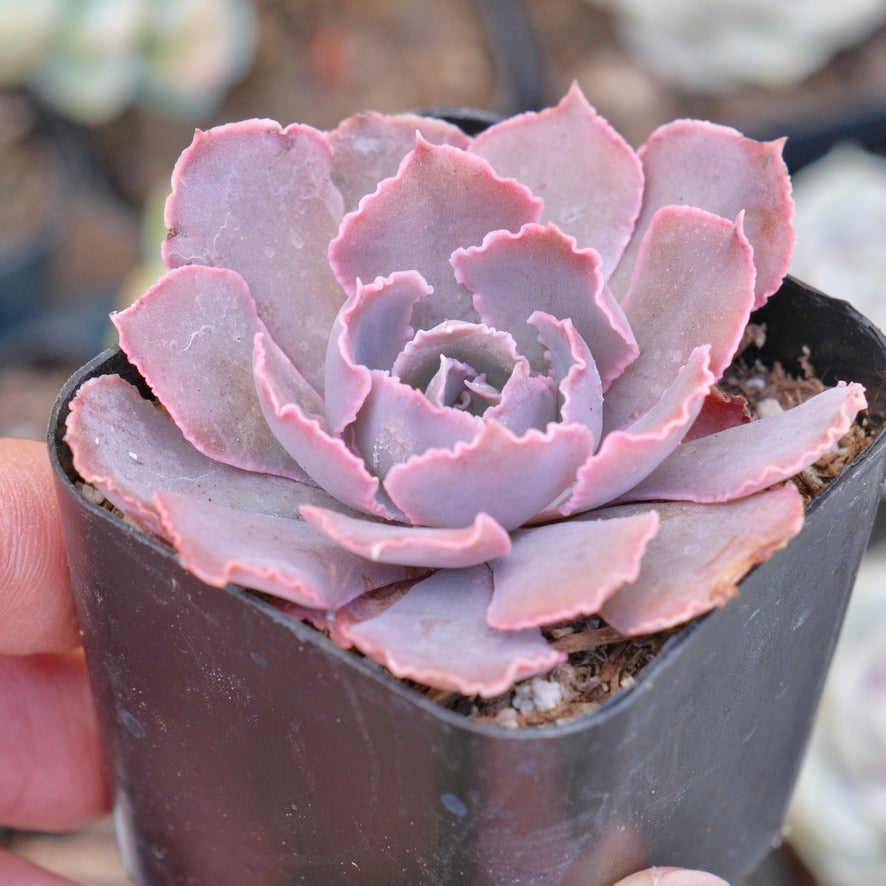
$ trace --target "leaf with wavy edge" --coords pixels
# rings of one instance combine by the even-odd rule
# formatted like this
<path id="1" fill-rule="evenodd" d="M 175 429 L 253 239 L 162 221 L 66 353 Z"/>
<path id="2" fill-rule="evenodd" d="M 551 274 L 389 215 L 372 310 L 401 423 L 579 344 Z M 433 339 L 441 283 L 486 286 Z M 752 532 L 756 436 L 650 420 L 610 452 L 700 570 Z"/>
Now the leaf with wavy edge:
<path id="1" fill-rule="evenodd" d="M 458 443 L 473 440 L 482 430 L 484 420 L 465 411 L 434 404 L 421 392 L 380 371 L 374 370 L 370 374 L 370 389 L 363 406 L 349 430 L 356 450 L 361 453 L 368 469 L 376 476 L 384 479 L 395 465 L 421 455 L 430 449 L 451 449 Z"/>
<path id="2" fill-rule="evenodd" d="M 537 309 L 560 319 L 569 318 L 592 352 L 605 389 L 638 355 L 637 343 L 621 308 L 611 295 L 599 270 L 600 258 L 595 249 L 576 249 L 575 240 L 552 225 L 526 224 L 518 232 L 492 231 L 483 240 L 482 245 L 456 250 L 451 259 L 456 278 L 473 293 L 473 302 L 482 321 L 498 329 L 505 329 L 515 338 L 519 350 L 539 373 L 546 371 L 543 346 L 538 342 L 538 332 L 527 319 Z"/>
<path id="3" fill-rule="evenodd" d="M 744 231 L 752 247 L 757 270 L 755 308 L 761 306 L 779 287 L 788 269 L 794 246 L 793 211 L 789 173 L 781 155 L 785 138 L 766 143 L 747 138 L 735 129 L 701 120 L 677 120 L 659 127 L 639 151 L 645 176 L 643 207 L 632 239 L 610 284 L 618 297 L 627 291 L 642 239 L 657 211 L 664 206 L 675 204 L 691 205 L 731 220 L 743 211 L 745 216 Z"/>
<path id="4" fill-rule="evenodd" d="M 738 593 L 737 584 L 752 566 L 764 562 L 799 532 L 803 524 L 803 500 L 796 488 L 789 484 L 756 495 L 720 504 L 661 502 L 621 506 L 595 512 L 594 518 L 620 518 L 655 510 L 660 516 L 659 532 L 650 542 L 643 558 L 639 577 L 610 596 L 600 609 L 600 616 L 623 634 L 636 635 L 655 632 L 675 626 L 722 605 Z"/>
<path id="5" fill-rule="evenodd" d="M 67 423 L 66 441 L 72 450 L 75 467 L 84 480 L 99 489 L 107 499 L 149 531 L 162 535 L 163 530 L 157 515 L 153 497 L 157 490 L 168 490 L 240 510 L 297 518 L 299 504 L 308 504 L 348 512 L 344 505 L 315 486 L 282 477 L 244 471 L 206 457 L 187 442 L 170 418 L 155 402 L 144 399 L 136 388 L 115 374 L 86 380 L 72 400 Z"/>
<path id="6" fill-rule="evenodd" d="M 434 295 L 416 305 L 412 323 L 418 328 L 430 328 L 446 320 L 459 319 L 476 320 L 469 293 L 455 281 L 448 259 L 455 249 L 480 243 L 487 232 L 500 229 L 518 230 L 523 224 L 537 220 L 542 205 L 521 183 L 497 177 L 484 159 L 447 145 L 433 146 L 420 137 L 415 148 L 402 163 L 396 176 L 381 183 L 376 191 L 362 200 L 359 209 L 343 219 L 338 236 L 329 244 L 329 263 L 347 293 L 354 293 L 357 279 L 370 280 L 398 271 L 415 270 L 434 288 Z"/>
<path id="7" fill-rule="evenodd" d="M 621 303 L 640 348 L 640 355 L 609 388 L 604 413 L 605 431 L 627 427 L 655 403 L 697 346 L 710 344 L 710 369 L 718 379 L 728 367 L 743 335 L 753 303 L 754 266 L 750 247 L 742 232 L 741 216 L 734 223 L 693 207 L 668 206 L 656 214 L 644 238 L 630 292 Z"/>
<path id="8" fill-rule="evenodd" d="M 412 527 L 351 517 L 306 504 L 301 509 L 301 514 L 309 524 L 348 551 L 376 562 L 435 568 L 461 568 L 477 565 L 509 553 L 511 545 L 508 533 L 485 513 L 478 514 L 471 525 L 461 528 L 438 528 Z"/>
<path id="9" fill-rule="evenodd" d="M 403 158 L 416 147 L 416 131 L 428 142 L 434 144 L 449 144 L 464 150 L 472 141 L 460 128 L 443 120 L 408 113 L 389 115 L 369 111 L 346 118 L 328 136 L 333 152 L 332 179 L 342 193 L 346 212 L 350 212 L 357 208 L 362 197 L 375 191 L 380 182 L 395 175 Z"/>
<path id="10" fill-rule="evenodd" d="M 264 330 L 245 280 L 233 270 L 189 266 L 168 272 L 132 306 L 112 316 L 122 348 L 190 442 L 206 456 L 248 470 L 303 479 L 307 477 L 278 442 L 265 421 L 252 380 L 252 339 L 256 333 Z"/>
<path id="11" fill-rule="evenodd" d="M 576 330 L 570 319 L 558 320 L 551 315 L 540 311 L 535 311 L 528 317 L 529 321 L 538 331 L 538 337 L 547 350 L 554 382 L 558 385 L 560 418 L 567 423 L 580 423 L 588 427 L 596 442 L 601 438 L 603 418 L 603 393 L 602 382 L 593 357 L 586 343 Z"/>
<path id="12" fill-rule="evenodd" d="M 345 550 L 303 520 L 226 508 L 215 503 L 172 492 L 157 492 L 155 502 L 164 528 L 178 554 L 182 566 L 208 584 L 221 587 L 233 582 L 316 609 L 336 609 L 368 591 L 408 578 L 409 567 L 371 562 Z"/>
<path id="13" fill-rule="evenodd" d="M 491 572 L 485 565 L 463 569 L 439 571 L 420 582 L 378 616 L 343 628 L 344 633 L 357 649 L 386 666 L 396 677 L 412 679 L 429 686 L 470 695 L 493 697 L 507 690 L 515 681 L 547 671 L 564 661 L 566 656 L 549 646 L 540 631 L 533 628 L 517 631 L 498 631 L 487 624 L 485 616 L 492 592 Z"/>
<path id="14" fill-rule="evenodd" d="M 591 107 L 577 84 L 573 83 L 568 93 L 556 107 L 537 112 L 528 112 L 498 123 L 476 137 L 469 150 L 486 158 L 498 174 L 520 180 L 544 201 L 543 222 L 552 222 L 576 239 L 581 247 L 594 247 L 602 257 L 604 278 L 611 274 L 631 236 L 643 197 L 643 171 L 638 157 L 624 139 Z"/>
<path id="15" fill-rule="evenodd" d="M 512 552 L 492 563 L 494 591 L 487 618 L 490 625 L 504 631 L 548 624 L 597 613 L 605 600 L 622 585 L 637 578 L 643 553 L 658 527 L 658 517 L 654 510 L 616 520 L 579 520 L 518 530 L 512 536 Z"/>
<path id="16" fill-rule="evenodd" d="M 863 385 L 841 383 L 786 411 L 681 444 L 659 467 L 623 497 L 626 502 L 661 498 L 702 502 L 719 502 L 749 495 L 791 477 L 820 458 L 847 432 L 859 411 L 867 406 Z"/>
<path id="17" fill-rule="evenodd" d="M 579 468 L 591 454 L 594 443 L 591 432 L 582 425 L 551 424 L 545 432 L 531 430 L 519 438 L 496 422 L 487 422 L 471 442 L 458 444 L 451 450 L 431 450 L 391 469 L 385 480 L 385 488 L 393 501 L 413 524 L 443 527 L 458 527 L 470 524 L 478 513 L 486 512 L 508 531 L 520 526 L 561 495 L 572 483 Z"/>
<path id="18" fill-rule="evenodd" d="M 306 409 L 304 402 L 299 402 L 301 390 L 297 370 L 269 336 L 259 333 L 254 339 L 254 376 L 260 402 L 268 424 L 281 444 L 317 484 L 338 500 L 362 512 L 395 520 L 401 515 L 381 499 L 379 479 L 370 474 L 362 458 L 350 451 L 342 439 L 330 433 L 318 401 L 314 410 Z"/>
<path id="19" fill-rule="evenodd" d="M 331 180 L 332 152 L 325 134 L 309 126 L 294 124 L 284 129 L 276 121 L 255 119 L 195 132 L 194 140 L 177 161 L 172 178 L 172 192 L 166 204 L 165 222 L 170 233 L 163 245 L 163 258 L 169 268 L 192 264 L 232 268 L 245 278 L 258 307 L 258 313 L 281 348 L 317 390 L 323 391 L 323 371 L 328 332 L 345 297 L 327 263 L 328 242 L 336 235 L 343 213 L 342 197 Z"/>
<path id="20" fill-rule="evenodd" d="M 325 412 L 331 433 L 338 434 L 353 421 L 370 389 L 370 369 L 390 370 L 397 357 L 414 333 L 411 323 L 412 310 L 418 300 L 431 294 L 432 289 L 416 271 L 404 271 L 365 285 L 359 282 L 356 290 L 337 315 L 330 334 L 325 367 Z"/>
<path id="21" fill-rule="evenodd" d="M 576 483 L 568 499 L 556 510 L 556 514 L 564 516 L 588 510 L 610 502 L 632 488 L 659 465 L 677 448 L 688 429 L 692 426 L 715 379 L 709 368 L 709 345 L 694 349 L 687 364 L 651 410 L 626 429 L 609 432 L 598 449 L 578 470 Z"/>

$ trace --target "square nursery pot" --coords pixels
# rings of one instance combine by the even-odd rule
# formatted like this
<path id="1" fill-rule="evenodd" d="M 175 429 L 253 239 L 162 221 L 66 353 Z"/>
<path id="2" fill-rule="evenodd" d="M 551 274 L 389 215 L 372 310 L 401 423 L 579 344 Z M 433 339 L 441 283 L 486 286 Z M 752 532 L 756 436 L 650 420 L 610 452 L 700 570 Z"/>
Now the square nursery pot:
<path id="1" fill-rule="evenodd" d="M 82 497 L 63 436 L 69 399 L 85 378 L 110 372 L 139 380 L 121 352 L 105 352 L 68 382 L 54 410 L 49 436 L 86 651 L 116 797 L 116 821 L 125 865 L 137 883 L 272 886 L 287 884 L 598 884 L 650 863 L 707 869 L 735 883 L 755 869 L 778 837 L 857 568 L 871 528 L 886 470 L 886 433 L 879 436 L 808 508 L 805 527 L 787 548 L 744 578 L 737 599 L 677 632 L 635 682 L 590 714 L 566 724 L 517 730 L 479 724 L 440 708 L 369 661 L 335 647 L 320 633 L 283 615 L 261 598 L 239 587 L 210 588 L 180 568 L 172 551 Z M 769 326 L 763 358 L 795 369 L 804 344 L 826 383 L 842 377 L 865 384 L 873 416 L 886 415 L 886 342 L 878 329 L 851 308 L 790 279 L 757 317 Z"/>

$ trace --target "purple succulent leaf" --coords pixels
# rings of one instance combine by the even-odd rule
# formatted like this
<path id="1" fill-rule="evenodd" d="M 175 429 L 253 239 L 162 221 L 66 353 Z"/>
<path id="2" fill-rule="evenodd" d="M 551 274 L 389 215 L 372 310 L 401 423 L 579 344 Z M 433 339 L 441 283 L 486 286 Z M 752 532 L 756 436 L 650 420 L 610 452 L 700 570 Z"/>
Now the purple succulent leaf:
<path id="1" fill-rule="evenodd" d="M 345 211 L 350 212 L 357 208 L 362 197 L 375 191 L 379 182 L 396 174 L 403 158 L 416 147 L 416 131 L 428 142 L 434 144 L 449 144 L 462 149 L 467 147 L 471 140 L 460 128 L 443 120 L 411 114 L 386 115 L 374 112 L 367 112 L 352 116 L 341 122 L 337 128 L 329 133 L 329 140 L 334 153 L 332 176 L 344 199 Z"/>
<path id="2" fill-rule="evenodd" d="M 233 509 L 178 493 L 159 491 L 154 499 L 166 533 L 177 550 L 182 566 L 208 584 L 221 587 L 233 582 L 289 600 L 299 605 L 316 609 L 336 609 L 368 591 L 409 577 L 409 567 L 372 562 L 345 550 L 303 520 Z"/>
<path id="3" fill-rule="evenodd" d="M 357 279 L 370 280 L 398 271 L 415 270 L 434 288 L 434 295 L 416 305 L 412 323 L 418 328 L 431 328 L 448 319 L 477 320 L 469 293 L 454 280 L 449 259 L 455 249 L 480 243 L 487 232 L 500 229 L 518 230 L 523 224 L 537 220 L 542 205 L 521 183 L 497 177 L 486 162 L 478 157 L 448 145 L 434 146 L 420 137 L 415 148 L 402 163 L 396 176 L 381 183 L 376 191 L 361 201 L 359 209 L 345 217 L 329 249 L 329 263 L 348 295 L 354 293 Z"/>
<path id="4" fill-rule="evenodd" d="M 112 316 L 122 348 L 190 442 L 204 454 L 216 460 L 259 473 L 271 473 L 303 480 L 307 477 L 273 435 L 264 418 L 252 380 L 252 339 L 263 327 L 244 279 L 232 270 L 189 265 L 169 272 L 131 307 Z"/>
<path id="5" fill-rule="evenodd" d="M 466 526 L 481 512 L 486 512 L 508 531 L 517 528 L 558 498 L 573 483 L 577 471 L 590 455 L 595 442 L 589 430 L 581 425 L 552 424 L 546 431 L 531 430 L 519 438 L 497 422 L 489 421 L 471 442 L 458 444 L 451 450 L 434 449 L 391 468 L 385 480 L 385 488 L 394 502 L 413 524 L 443 527 Z"/>
<path id="6" fill-rule="evenodd" d="M 396 272 L 388 278 L 380 278 L 369 284 L 360 284 L 337 315 L 330 334 L 325 366 L 325 412 L 331 432 L 338 434 L 354 420 L 371 386 L 370 373 L 372 369 L 390 370 L 400 352 L 415 333 L 410 323 L 413 307 L 418 300 L 431 294 L 432 290 L 416 271 Z"/>
<path id="7" fill-rule="evenodd" d="M 343 511 L 346 507 L 315 486 L 278 476 L 243 471 L 206 457 L 188 443 L 165 411 L 156 403 L 143 398 L 137 388 L 113 374 L 88 380 L 79 388 L 71 403 L 66 440 L 72 451 L 76 469 L 83 479 L 101 491 L 107 499 L 151 532 L 164 535 L 153 498 L 157 490 L 175 492 L 243 511 L 252 511 L 296 519 L 300 503 Z"/>
<path id="8" fill-rule="evenodd" d="M 752 566 L 765 561 L 799 532 L 804 520 L 802 497 L 792 483 L 720 505 L 677 502 L 660 502 L 622 506 L 596 512 L 594 517 L 621 518 L 654 510 L 660 515 L 659 533 L 650 542 L 644 555 L 638 580 L 616 591 L 601 607 L 600 614 L 611 625 L 624 634 L 635 635 L 655 632 L 675 626 L 722 605 L 738 593 L 737 584 Z"/>
<path id="9" fill-rule="evenodd" d="M 555 223 L 560 229 L 575 237 L 580 247 L 593 247 L 601 253 L 604 278 L 612 273 L 629 240 L 640 209 L 643 192 L 643 171 L 636 153 L 589 104 L 577 84 L 573 84 L 567 95 L 556 107 L 513 117 L 491 127 L 475 138 L 470 150 L 486 158 L 498 174 L 519 180 L 545 201 L 542 221 Z"/>
<path id="10" fill-rule="evenodd" d="M 532 375 L 529 365 L 526 361 L 521 361 L 515 367 L 513 372 L 501 392 L 501 400 L 484 413 L 484 420 L 497 422 L 517 436 L 521 436 L 531 429 L 545 430 L 548 424 L 557 420 L 557 399 L 555 385 L 549 376 Z"/>
<path id="11" fill-rule="evenodd" d="M 741 217 L 734 223 L 693 207 L 668 206 L 657 213 L 644 238 L 631 288 L 622 304 L 640 348 L 640 355 L 613 384 L 608 391 L 604 415 L 605 431 L 627 427 L 652 407 L 697 346 L 710 344 L 710 369 L 718 379 L 731 361 L 743 335 L 753 303 L 754 268 L 750 246 L 742 232 Z"/>
<path id="12" fill-rule="evenodd" d="M 456 250 L 452 256 L 456 279 L 474 293 L 473 302 L 481 319 L 490 326 L 509 331 L 536 371 L 546 371 L 543 346 L 538 342 L 538 332 L 527 320 L 534 310 L 542 310 L 559 319 L 570 318 L 592 351 L 605 388 L 637 357 L 637 344 L 621 308 L 611 295 L 600 272 L 600 255 L 593 249 L 577 250 L 574 239 L 552 225 L 527 224 L 517 234 L 507 231 L 493 231 L 477 246 Z"/>
<path id="13" fill-rule="evenodd" d="M 570 319 L 558 320 L 546 312 L 537 311 L 529 316 L 529 321 L 538 331 L 540 340 L 546 348 L 559 393 L 559 413 L 563 422 L 584 424 L 592 433 L 595 441 L 599 441 L 602 433 L 603 411 L 603 393 L 602 382 L 593 357 L 585 341 L 579 334 Z"/>
<path id="14" fill-rule="evenodd" d="M 487 618 L 490 625 L 503 630 L 513 630 L 553 623 L 599 612 L 601 604 L 620 586 L 637 578 L 642 557 L 647 545 L 658 529 L 658 517 L 654 510 L 616 520 L 580 520 L 519 530 L 512 534 L 512 552 L 492 563 L 494 591 Z"/>
<path id="15" fill-rule="evenodd" d="M 180 157 L 173 174 L 173 191 L 167 202 L 165 220 L 170 233 L 163 247 L 163 258 L 169 268 L 192 264 L 231 268 L 243 275 L 257 304 L 259 315 L 277 342 L 314 387 L 321 391 L 328 332 L 344 297 L 327 262 L 327 246 L 336 233 L 343 214 L 342 196 L 331 180 L 332 152 L 325 134 L 308 126 L 292 125 L 284 129 L 272 120 L 251 120 L 196 132 L 193 143 Z"/>
<path id="16" fill-rule="evenodd" d="M 859 411 L 867 406 L 863 388 L 859 383 L 841 383 L 788 410 L 683 443 L 651 473 L 624 496 L 624 501 L 638 501 L 662 498 L 700 502 L 721 502 L 750 495 L 793 476 L 829 451 L 848 430 Z"/>
<path id="17" fill-rule="evenodd" d="M 435 405 L 420 391 L 378 370 L 370 372 L 371 380 L 370 391 L 355 421 L 349 430 L 356 450 L 361 453 L 369 470 L 378 477 L 385 478 L 393 466 L 432 449 L 450 449 L 458 443 L 473 440 L 483 428 L 482 419 L 466 411 Z"/>
<path id="18" fill-rule="evenodd" d="M 569 497 L 555 512 L 563 517 L 604 505 L 631 489 L 673 453 L 699 413 L 708 392 L 715 379 L 709 368 L 709 346 L 702 346 L 693 351 L 688 362 L 659 400 L 646 414 L 625 429 L 614 431 L 605 436 L 598 450 L 578 469 L 576 482 Z"/>
<path id="19" fill-rule="evenodd" d="M 460 568 L 474 566 L 509 553 L 511 546 L 509 534 L 485 513 L 478 514 L 471 525 L 461 528 L 430 528 L 378 522 L 352 517 L 323 508 L 307 505 L 301 509 L 301 514 L 310 525 L 330 539 L 352 553 L 375 562 L 434 568 Z"/>
<path id="20" fill-rule="evenodd" d="M 728 127 L 700 120 L 676 120 L 657 129 L 639 152 L 646 180 L 643 205 L 634 236 L 611 282 L 612 289 L 619 297 L 627 291 L 642 238 L 660 208 L 673 204 L 692 205 L 730 220 L 743 211 L 745 215 L 744 231 L 753 249 L 757 269 L 755 307 L 762 305 L 778 288 L 787 272 L 795 241 L 790 180 L 782 155 L 784 139 L 768 142 L 755 141 Z"/>
<path id="21" fill-rule="evenodd" d="M 483 565 L 464 569 L 441 570 L 420 582 L 378 616 L 346 627 L 343 631 L 358 650 L 383 664 L 397 677 L 413 679 L 427 685 L 468 695 L 495 696 L 505 691 L 516 681 L 551 669 L 565 660 L 565 655 L 550 647 L 539 630 L 532 628 L 519 631 L 498 631 L 488 625 L 485 616 L 492 592 L 492 580 L 489 568 Z"/>
<path id="22" fill-rule="evenodd" d="M 279 441 L 313 481 L 338 500 L 362 512 L 395 520 L 400 515 L 381 498 L 379 479 L 370 474 L 362 458 L 352 452 L 341 438 L 331 434 L 323 415 L 306 408 L 300 397 L 302 389 L 297 371 L 284 353 L 269 336 L 259 333 L 254 340 L 254 372 L 256 389 L 268 424 Z"/>

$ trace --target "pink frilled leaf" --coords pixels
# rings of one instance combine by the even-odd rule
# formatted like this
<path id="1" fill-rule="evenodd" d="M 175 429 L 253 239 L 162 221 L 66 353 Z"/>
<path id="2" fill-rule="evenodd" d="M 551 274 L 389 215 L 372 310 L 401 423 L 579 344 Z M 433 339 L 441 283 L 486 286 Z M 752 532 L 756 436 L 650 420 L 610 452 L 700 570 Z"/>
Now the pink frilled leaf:
<path id="1" fill-rule="evenodd" d="M 432 290 L 415 271 L 397 272 L 387 278 L 380 278 L 370 284 L 360 284 L 336 317 L 329 339 L 326 361 L 325 412 L 331 431 L 337 434 L 353 421 L 370 388 L 370 369 L 390 370 L 397 356 L 415 332 L 410 324 L 413 307 L 418 300 L 430 294 Z"/>
<path id="2" fill-rule="evenodd" d="M 512 536 L 513 547 L 510 554 L 492 563 L 494 592 L 487 618 L 490 625 L 497 628 L 511 630 L 553 623 L 599 612 L 600 606 L 620 586 L 637 578 L 643 553 L 658 527 L 658 518 L 654 510 L 617 520 L 579 520 L 519 530 Z"/>
<path id="3" fill-rule="evenodd" d="M 603 440 L 598 450 L 579 469 L 576 483 L 569 498 L 556 510 L 559 515 L 569 515 L 606 504 L 633 487 L 651 472 L 679 446 L 681 440 L 696 419 L 714 378 L 708 367 L 708 345 L 694 350 L 687 364 L 649 412 L 627 428 L 609 433 Z"/>
<path id="4" fill-rule="evenodd" d="M 543 221 L 555 223 L 562 230 L 575 237 L 580 247 L 594 247 L 602 257 L 604 278 L 611 274 L 629 239 L 640 208 L 643 190 L 643 174 L 639 159 L 630 147 L 588 103 L 578 86 L 574 85 L 556 108 L 522 114 L 499 123 L 477 136 L 470 150 L 486 158 L 498 174 L 522 181 L 544 202 Z"/>
<path id="5" fill-rule="evenodd" d="M 468 412 L 434 404 L 421 392 L 385 373 L 375 370 L 370 373 L 370 391 L 353 425 L 349 430 L 357 451 L 361 453 L 368 468 L 376 476 L 384 478 L 395 465 L 422 454 L 429 449 L 450 449 L 458 443 L 472 440 L 481 432 L 483 424 L 482 419 Z"/>
<path id="6" fill-rule="evenodd" d="M 565 660 L 565 655 L 550 647 L 539 630 L 499 631 L 488 626 L 485 616 L 492 592 L 491 572 L 485 565 L 458 570 L 442 570 L 423 580 L 378 616 L 346 627 L 343 632 L 362 653 L 384 664 L 396 677 L 412 679 L 426 685 L 467 695 L 496 696 L 505 691 L 516 681 L 551 669 Z"/>
<path id="7" fill-rule="evenodd" d="M 120 345 L 194 447 L 214 459 L 251 471 L 307 479 L 304 473 L 275 438 L 264 419 L 252 379 L 252 339 L 263 328 L 247 286 L 240 275 L 230 270 L 193 266 L 170 271 L 129 309 L 111 316 L 119 332 Z"/>
<path id="8" fill-rule="evenodd" d="M 267 421 L 279 441 L 314 481 L 336 499 L 360 511 L 387 518 L 397 518 L 397 512 L 384 504 L 379 497 L 379 479 L 370 474 L 363 460 L 349 449 L 342 439 L 330 433 L 319 398 L 312 403 L 303 380 L 285 355 L 268 336 L 258 333 L 254 341 L 254 368 L 256 389 Z"/>
<path id="9" fill-rule="evenodd" d="M 696 208 L 671 206 L 661 210 L 654 219 L 644 239 L 631 289 L 622 304 L 640 349 L 640 355 L 609 388 L 604 414 L 605 430 L 624 428 L 652 407 L 697 346 L 710 345 L 710 369 L 717 379 L 730 363 L 742 337 L 753 303 L 754 267 L 750 248 L 742 232 L 741 217 L 735 224 Z"/>
<path id="10" fill-rule="evenodd" d="M 569 319 L 559 320 L 541 311 L 537 311 L 529 316 L 529 321 L 538 331 L 540 340 L 547 350 L 554 380 L 558 384 L 560 418 L 566 423 L 580 423 L 588 427 L 596 441 L 600 439 L 602 429 L 603 409 L 603 392 L 601 379 L 592 355 L 586 343 Z"/>
<path id="11" fill-rule="evenodd" d="M 637 501 L 662 498 L 701 502 L 720 502 L 749 495 L 791 477 L 823 456 L 847 432 L 858 412 L 866 406 L 863 387 L 857 383 L 841 384 L 824 391 L 792 409 L 681 444 L 667 460 L 625 496 L 625 500 Z"/>
<path id="12" fill-rule="evenodd" d="M 557 393 L 551 377 L 532 374 L 528 362 L 522 361 L 515 366 L 514 371 L 502 390 L 500 401 L 484 413 L 484 420 L 489 421 L 496 421 L 517 436 L 521 436 L 531 429 L 545 430 L 549 423 L 557 420 Z"/>
<path id="13" fill-rule="evenodd" d="M 701 411 L 687 434 L 683 439 L 684 443 L 690 440 L 700 438 L 736 426 L 749 423 L 752 419 L 749 410 L 747 401 L 744 397 L 725 393 L 716 388 L 712 388 L 705 399 Z"/>
<path id="14" fill-rule="evenodd" d="M 156 494 L 156 504 L 167 534 L 178 553 L 182 566 L 210 585 L 221 587 L 233 582 L 283 598 L 313 609 L 336 609 L 368 591 L 408 577 L 407 567 L 371 562 L 344 549 L 302 520 L 233 509 L 178 493 L 162 492 Z"/>
<path id="15" fill-rule="evenodd" d="M 297 518 L 300 503 L 342 509 L 335 499 L 313 486 L 282 477 L 243 471 L 204 456 L 188 443 L 166 413 L 154 402 L 144 399 L 136 388 L 115 374 L 89 379 L 79 389 L 71 404 L 66 439 L 73 453 L 75 467 L 84 480 L 99 489 L 105 497 L 146 529 L 160 535 L 164 532 L 157 515 L 153 496 L 157 490 L 168 490 L 240 510 Z"/>
<path id="16" fill-rule="evenodd" d="M 623 517 L 656 510 L 660 519 L 659 531 L 649 544 L 643 558 L 638 579 L 615 592 L 601 607 L 600 614 L 613 627 L 628 635 L 651 633 L 675 626 L 722 605 L 738 593 L 737 584 L 751 567 L 766 560 L 798 533 L 803 523 L 803 501 L 796 488 L 790 484 L 721 505 L 672 502 L 617 507 L 597 512 L 594 517 Z"/>
<path id="17" fill-rule="evenodd" d="M 304 519 L 317 530 L 352 553 L 376 562 L 435 568 L 459 568 L 478 565 L 494 558 L 508 554 L 511 548 L 510 536 L 487 514 L 478 514 L 472 524 L 463 528 L 436 529 L 370 521 L 351 517 L 325 509 L 306 505 L 300 510 Z"/>
<path id="18" fill-rule="evenodd" d="M 614 886 L 729 886 L 728 882 L 712 874 L 696 870 L 668 867 L 652 867 L 636 873 L 618 881 Z"/>
<path id="19" fill-rule="evenodd" d="M 485 512 L 508 531 L 520 526 L 560 496 L 573 483 L 578 469 L 591 454 L 594 441 L 591 432 L 582 425 L 551 424 L 546 432 L 531 430 L 519 438 L 495 421 L 488 421 L 475 439 L 468 443 L 459 443 L 451 450 L 431 450 L 391 469 L 385 480 L 385 487 L 394 502 L 413 524 L 456 527 L 469 525 L 478 513 Z"/>
<path id="20" fill-rule="evenodd" d="M 167 202 L 165 220 L 170 232 L 162 253 L 169 268 L 193 264 L 232 268 L 245 278 L 258 307 L 258 312 L 274 338 L 313 385 L 320 391 L 328 333 L 344 296 L 327 263 L 328 242 L 336 235 L 343 212 L 342 198 L 331 179 L 332 151 L 324 134 L 308 126 L 292 125 L 284 129 L 272 120 L 251 120 L 197 132 L 191 146 L 183 153 L 174 170 L 172 194 Z"/>
<path id="21" fill-rule="evenodd" d="M 479 157 L 449 146 L 433 146 L 420 137 L 417 146 L 405 159 L 396 176 L 383 182 L 376 192 L 361 202 L 359 209 L 344 218 L 339 235 L 330 243 L 329 261 L 346 292 L 354 293 L 357 279 L 370 280 L 398 271 L 415 270 L 434 288 L 434 295 L 415 306 L 414 326 L 428 329 L 447 319 L 476 319 L 469 293 L 455 281 L 449 259 L 455 249 L 480 243 L 487 232 L 500 229 L 517 230 L 525 223 L 536 221 L 542 206 L 521 183 L 497 177 L 487 163 Z"/>
<path id="22" fill-rule="evenodd" d="M 593 353 L 605 389 L 637 355 L 637 344 L 621 309 L 610 293 L 599 270 L 600 256 L 592 249 L 577 250 L 573 238 L 564 234 L 552 225 L 528 224 L 517 233 L 498 231 L 490 233 L 480 246 L 457 250 L 451 258 L 456 278 L 474 293 L 473 302 L 480 317 L 491 326 L 509 331 L 514 337 L 520 350 L 539 372 L 544 365 L 543 347 L 538 340 L 538 330 L 528 323 L 528 317 L 537 309 L 560 319 L 570 319 Z"/>
<path id="23" fill-rule="evenodd" d="M 342 194 L 346 211 L 355 210 L 362 197 L 373 192 L 381 181 L 396 174 L 401 161 L 416 146 L 416 131 L 430 144 L 448 144 L 464 149 L 472 141 L 460 128 L 443 120 L 410 114 L 384 115 L 372 111 L 352 116 L 343 121 L 328 137 L 334 153 L 332 177 Z"/>
<path id="24" fill-rule="evenodd" d="M 665 205 L 682 204 L 694 206 L 731 220 L 743 211 L 745 217 L 745 233 L 752 247 L 757 270 L 755 307 L 759 307 L 779 287 L 788 267 L 794 249 L 793 211 L 789 174 L 781 155 L 784 141 L 757 142 L 728 127 L 697 120 L 677 120 L 658 128 L 639 152 L 646 179 L 643 207 L 634 236 L 611 283 L 614 292 L 619 296 L 626 292 L 644 233 L 659 209 Z"/>

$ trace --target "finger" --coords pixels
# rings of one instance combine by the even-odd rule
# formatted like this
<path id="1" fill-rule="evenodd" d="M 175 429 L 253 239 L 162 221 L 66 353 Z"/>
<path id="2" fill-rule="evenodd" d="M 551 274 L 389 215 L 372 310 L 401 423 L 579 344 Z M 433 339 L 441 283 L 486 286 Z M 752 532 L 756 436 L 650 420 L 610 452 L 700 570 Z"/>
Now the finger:
<path id="1" fill-rule="evenodd" d="M 25 654 L 60 651 L 72 648 L 79 643 L 76 620 L 51 469 L 45 444 L 30 440 L 0 439 L 0 654 Z"/>
<path id="2" fill-rule="evenodd" d="M 82 653 L 20 657 L 0 657 L 0 771 L 0 822 L 18 828 L 54 830 L 76 827 L 94 819 L 110 809 L 109 791 L 104 781 L 97 722 Z"/>
<path id="3" fill-rule="evenodd" d="M 46 871 L 19 857 L 9 852 L 0 850 L 0 883 L 16 886 L 76 886 L 73 880 Z"/>

